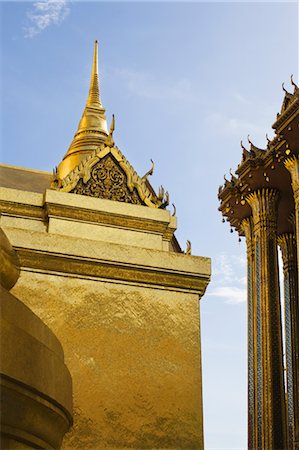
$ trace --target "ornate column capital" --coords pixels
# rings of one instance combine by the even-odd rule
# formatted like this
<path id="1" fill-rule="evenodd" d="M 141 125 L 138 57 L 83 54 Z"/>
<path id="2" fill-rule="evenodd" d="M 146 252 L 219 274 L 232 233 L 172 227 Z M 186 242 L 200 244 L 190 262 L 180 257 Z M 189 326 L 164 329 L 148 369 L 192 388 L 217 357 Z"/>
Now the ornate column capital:
<path id="1" fill-rule="evenodd" d="M 288 219 L 288 222 L 293 226 L 293 230 L 295 234 L 296 232 L 296 215 L 294 210 L 290 215 Z"/>
<path id="2" fill-rule="evenodd" d="M 266 229 L 269 237 L 276 237 L 277 219 L 277 209 L 279 197 L 279 192 L 274 189 L 263 188 L 253 192 L 246 197 L 246 199 L 252 210 L 252 217 L 254 229 L 254 234 L 258 232 L 259 230 Z"/>
<path id="3" fill-rule="evenodd" d="M 289 158 L 284 161 L 284 164 L 287 170 L 290 172 L 292 181 L 292 186 L 294 194 L 295 202 L 299 202 L 299 162 L 298 158 L 294 156 L 294 157 Z"/>
<path id="4" fill-rule="evenodd" d="M 284 272 L 288 272 L 290 269 L 295 270 L 297 270 L 297 257 L 296 238 L 294 233 L 286 233 L 279 236 L 278 235 L 277 242 L 281 249 L 283 262 L 283 268 Z"/>

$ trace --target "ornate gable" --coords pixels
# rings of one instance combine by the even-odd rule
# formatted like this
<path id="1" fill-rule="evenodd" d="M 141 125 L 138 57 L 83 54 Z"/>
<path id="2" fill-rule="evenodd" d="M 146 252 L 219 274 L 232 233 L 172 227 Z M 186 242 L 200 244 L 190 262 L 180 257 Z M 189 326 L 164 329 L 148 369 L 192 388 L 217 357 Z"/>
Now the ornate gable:
<path id="1" fill-rule="evenodd" d="M 69 191 L 78 194 L 119 201 L 128 203 L 139 204 L 144 204 L 138 193 L 136 186 L 131 190 L 128 188 L 127 177 L 126 173 L 119 165 L 111 153 L 109 153 L 97 162 L 95 164 L 90 171 L 90 179 L 85 184 L 81 177 L 73 190 Z"/>
<path id="2" fill-rule="evenodd" d="M 168 193 L 161 187 L 157 196 L 147 180 L 147 175 L 152 171 L 150 171 L 141 179 L 117 147 L 107 139 L 107 142 L 101 145 L 79 165 L 73 170 L 62 180 L 57 177 L 57 173 L 54 173 L 54 177 L 51 185 L 52 189 L 60 190 L 66 192 L 89 196 L 158 208 L 165 208 L 168 204 Z"/>

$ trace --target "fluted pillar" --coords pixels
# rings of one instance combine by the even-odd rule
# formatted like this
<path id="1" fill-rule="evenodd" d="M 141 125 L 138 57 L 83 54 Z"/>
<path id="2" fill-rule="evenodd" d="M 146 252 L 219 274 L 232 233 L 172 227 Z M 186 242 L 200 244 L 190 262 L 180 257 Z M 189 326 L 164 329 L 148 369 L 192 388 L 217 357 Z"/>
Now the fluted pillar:
<path id="1" fill-rule="evenodd" d="M 252 210 L 254 245 L 256 296 L 256 318 L 257 390 L 257 425 L 256 448 L 260 450 L 281 450 L 286 448 L 285 397 L 284 386 L 281 317 L 278 268 L 277 235 L 277 209 L 279 193 L 273 189 L 262 189 L 256 191 L 248 196 L 247 200 Z"/>
<path id="2" fill-rule="evenodd" d="M 290 173 L 291 177 L 292 186 L 294 197 L 295 208 L 296 226 L 296 238 L 297 244 L 299 241 L 299 160 L 298 158 L 294 156 L 295 157 L 289 158 L 284 162 L 285 166 Z M 297 245 L 297 259 L 299 262 L 299 245 Z M 298 270 L 299 272 L 299 268 L 298 266 Z M 298 324 L 297 327 L 299 326 Z"/>
<path id="3" fill-rule="evenodd" d="M 255 273 L 254 244 L 253 239 L 253 228 L 252 217 L 244 219 L 241 223 L 241 229 L 245 235 L 247 250 L 247 312 L 248 358 L 248 449 L 256 449 L 257 410 L 256 393 L 257 392 L 256 385 L 257 381 L 256 372 L 257 363 L 256 358 L 256 302 L 255 281 L 254 277 Z"/>
<path id="4" fill-rule="evenodd" d="M 285 339 L 286 355 L 287 377 L 287 410 L 288 432 L 288 443 L 290 449 L 299 449 L 299 336 L 298 332 L 299 314 L 298 291 L 297 253 L 296 239 L 293 232 L 279 236 L 278 241 L 282 252 L 284 279 L 285 323 Z"/>

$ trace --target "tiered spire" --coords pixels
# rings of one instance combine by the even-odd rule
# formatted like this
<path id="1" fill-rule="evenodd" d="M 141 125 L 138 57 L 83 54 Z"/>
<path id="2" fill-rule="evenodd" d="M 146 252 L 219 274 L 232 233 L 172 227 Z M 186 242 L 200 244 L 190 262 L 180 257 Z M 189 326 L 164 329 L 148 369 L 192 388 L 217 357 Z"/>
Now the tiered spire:
<path id="1" fill-rule="evenodd" d="M 104 142 L 108 135 L 107 124 L 105 114 L 105 110 L 102 105 L 100 98 L 100 90 L 98 68 L 98 42 L 95 40 L 91 79 L 89 93 L 85 108 L 76 133 L 72 142 L 63 160 L 58 167 L 57 176 L 62 179 L 66 176 L 77 166 L 89 156 L 100 144 Z"/>
<path id="2" fill-rule="evenodd" d="M 92 70 L 91 80 L 88 99 L 87 101 L 87 105 L 89 106 L 93 106 L 103 108 L 101 103 L 100 96 L 99 76 L 98 71 L 98 42 L 96 39 L 94 46 L 94 52 Z"/>

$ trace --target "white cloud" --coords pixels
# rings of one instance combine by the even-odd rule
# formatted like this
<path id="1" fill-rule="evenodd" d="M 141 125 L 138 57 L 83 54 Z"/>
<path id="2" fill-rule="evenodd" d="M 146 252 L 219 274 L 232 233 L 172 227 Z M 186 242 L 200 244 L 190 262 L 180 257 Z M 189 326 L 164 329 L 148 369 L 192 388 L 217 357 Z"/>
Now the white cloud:
<path id="1" fill-rule="evenodd" d="M 29 20 L 30 24 L 24 28 L 24 36 L 27 38 L 32 38 L 47 28 L 52 25 L 57 25 L 61 23 L 66 18 L 70 11 L 67 0 L 41 0 L 34 3 L 32 10 L 28 11 L 27 16 Z"/>
<path id="2" fill-rule="evenodd" d="M 125 83 L 127 89 L 133 94 L 145 98 L 157 100 L 166 99 L 181 100 L 194 99 L 190 80 L 186 78 L 183 78 L 174 82 L 168 82 L 159 80 L 147 73 L 130 69 L 116 69 L 115 72 L 118 77 Z"/>
<path id="3" fill-rule="evenodd" d="M 217 297 L 221 297 L 226 303 L 233 304 L 238 304 L 246 302 L 247 296 L 247 291 L 245 288 L 241 288 L 233 286 L 223 286 L 221 287 L 217 287 L 208 292 L 207 295 Z"/>
<path id="4" fill-rule="evenodd" d="M 242 254 L 238 255 L 230 255 L 223 253 L 216 257 L 213 264 L 212 281 L 207 291 L 207 295 L 222 298 L 225 303 L 232 304 L 234 305 L 246 302 L 247 296 L 246 283 L 247 285 L 246 268 L 246 255 Z"/>
<path id="5" fill-rule="evenodd" d="M 220 254 L 216 259 L 215 263 L 215 267 L 213 271 L 213 276 L 221 276 L 222 282 L 224 283 L 228 283 L 232 282 L 234 276 L 234 272 L 232 266 L 230 258 L 225 254 Z"/>
<path id="6" fill-rule="evenodd" d="M 246 267 L 246 256 L 242 254 L 240 255 L 229 255 L 225 253 L 220 253 L 215 259 L 213 267 L 213 277 L 220 281 L 222 285 L 225 284 L 239 283 L 244 284 L 244 275 L 240 276 L 236 273 L 241 269 L 242 273 Z M 246 276 L 245 279 L 246 282 Z"/>

